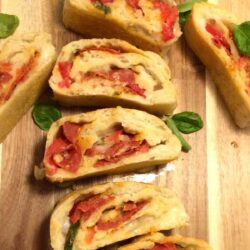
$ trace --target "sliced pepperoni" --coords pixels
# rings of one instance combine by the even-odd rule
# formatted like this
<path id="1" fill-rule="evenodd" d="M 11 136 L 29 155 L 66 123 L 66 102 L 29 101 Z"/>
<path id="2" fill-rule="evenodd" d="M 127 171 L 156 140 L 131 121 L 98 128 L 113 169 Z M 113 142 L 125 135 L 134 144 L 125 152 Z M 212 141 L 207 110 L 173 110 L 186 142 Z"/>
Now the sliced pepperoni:
<path id="1" fill-rule="evenodd" d="M 114 219 L 105 221 L 105 220 L 100 219 L 97 223 L 96 226 L 97 230 L 107 230 L 116 228 L 125 222 L 129 220 L 138 212 L 149 202 L 145 200 L 134 203 L 130 201 L 129 204 L 125 203 L 120 214 L 117 215 Z"/>
<path id="2" fill-rule="evenodd" d="M 123 69 L 115 68 L 117 69 L 113 69 L 107 72 L 102 71 L 94 72 L 90 72 L 82 78 L 85 79 L 90 79 L 94 77 L 98 77 L 111 81 L 116 82 L 114 83 L 118 82 L 122 83 L 125 88 L 130 92 L 134 94 L 139 95 L 143 97 L 146 97 L 145 93 L 145 89 L 142 88 L 136 83 L 135 78 L 135 73 L 133 70 L 129 69 Z"/>
<path id="3" fill-rule="evenodd" d="M 10 74 L 10 73 L 12 69 L 12 65 L 9 63 L 0 63 L 0 84 L 4 84 L 6 83 L 14 77 Z"/>
<path id="4" fill-rule="evenodd" d="M 76 143 L 77 138 L 79 129 L 81 126 L 81 125 L 67 121 L 63 125 L 63 131 L 64 135 L 68 141 L 74 144 L 75 143 Z"/>
<path id="5" fill-rule="evenodd" d="M 159 1 L 161 0 L 153 0 L 153 4 L 155 8 L 159 9 L 159 10 L 161 14 L 162 28 L 162 36 L 164 41 L 168 41 L 174 38 L 174 27 L 178 17 L 178 10 L 176 6 L 171 6 L 165 2 Z"/>
<path id="6" fill-rule="evenodd" d="M 15 76 L 14 80 L 13 78 L 9 73 L 5 72 L 2 76 L 0 72 L 0 75 L 1 81 L 5 81 L 6 84 L 9 80 L 10 80 L 13 79 L 12 81 L 8 86 L 7 91 L 2 94 L 0 94 L 0 103 L 8 100 L 11 96 L 17 85 L 24 81 L 27 77 L 32 68 L 34 67 L 37 61 L 39 54 L 40 53 L 35 53 L 34 56 L 31 57 L 29 61 L 16 70 Z M 1 64 L 0 68 L 3 69 L 5 68 L 5 70 L 10 70 L 12 66 L 10 64 L 6 63 L 7 64 Z"/>
<path id="7" fill-rule="evenodd" d="M 103 144 L 101 145 L 95 145 L 91 148 L 87 150 L 86 149 L 85 155 L 87 156 L 91 156 L 100 155 L 102 159 L 97 160 L 95 164 L 96 167 L 99 167 L 107 165 L 107 164 L 119 162 L 120 160 L 133 154 L 137 152 L 139 152 L 143 153 L 148 152 L 148 151 L 150 147 L 148 143 L 144 140 L 142 141 L 135 140 L 135 136 L 133 135 L 126 134 L 124 131 L 120 129 L 106 136 L 103 140 Z"/>
<path id="8" fill-rule="evenodd" d="M 77 145 L 70 144 L 70 143 L 60 138 L 54 140 L 52 144 L 46 149 L 44 160 L 46 164 L 45 164 L 49 174 L 51 175 L 55 174 L 58 167 L 68 170 L 72 172 L 76 172 L 78 168 L 81 161 L 81 151 L 79 146 Z"/>
<path id="9" fill-rule="evenodd" d="M 147 250 L 177 250 L 176 244 L 172 243 L 166 243 L 164 244 L 154 244 L 156 245 L 152 248 Z M 140 250 L 144 250 L 146 249 L 142 249 Z"/>
<path id="10" fill-rule="evenodd" d="M 105 197 L 99 194 L 91 197 L 82 201 L 75 203 L 69 214 L 70 220 L 70 221 L 72 224 L 76 223 L 80 219 L 84 221 L 88 220 L 88 219 L 92 214 L 103 206 L 107 204 L 115 198 L 112 196 L 105 195 Z"/>
<path id="11" fill-rule="evenodd" d="M 228 55 L 231 55 L 231 49 L 229 41 L 226 38 L 222 31 L 221 31 L 213 24 L 209 22 L 207 22 L 206 25 L 206 31 L 210 34 L 212 35 L 213 41 L 215 45 L 219 48 L 224 48 Z"/>
<path id="12" fill-rule="evenodd" d="M 0 84 L 4 84 L 10 81 L 13 77 L 10 73 L 6 72 L 1 72 L 0 70 Z"/>
<path id="13" fill-rule="evenodd" d="M 77 143 L 77 138 L 78 132 L 80 125 L 73 123 L 69 122 L 65 122 L 62 127 L 62 131 L 64 138 L 56 138 L 52 143 L 46 150 L 44 158 L 45 165 L 47 170 L 48 174 L 52 175 L 56 173 L 57 168 L 62 168 L 71 172 L 75 172 L 78 170 L 82 157 L 81 149 Z"/>

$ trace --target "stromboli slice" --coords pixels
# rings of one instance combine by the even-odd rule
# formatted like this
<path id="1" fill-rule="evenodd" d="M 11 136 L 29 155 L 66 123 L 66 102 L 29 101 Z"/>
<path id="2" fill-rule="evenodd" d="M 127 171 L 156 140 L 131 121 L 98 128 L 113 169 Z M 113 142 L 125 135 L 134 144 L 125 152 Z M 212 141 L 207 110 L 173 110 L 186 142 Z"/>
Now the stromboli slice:
<path id="1" fill-rule="evenodd" d="M 212 250 L 212 248 L 205 241 L 188 237 L 184 237 L 179 235 L 167 236 L 161 233 L 155 233 L 139 237 L 134 240 L 131 244 L 125 245 L 117 249 L 120 250 Z"/>
<path id="2" fill-rule="evenodd" d="M 46 81 L 48 78 L 51 70 L 55 61 L 55 49 L 51 43 L 51 39 L 50 35 L 46 33 L 36 34 L 31 33 L 29 34 L 17 35 L 6 40 L 0 47 L 0 128 L 0 142 L 4 140 L 4 139 L 22 116 L 32 105 L 38 98 L 47 85 Z"/>
<path id="3" fill-rule="evenodd" d="M 250 58 L 240 54 L 234 42 L 233 35 L 234 25 L 239 23 L 235 16 L 218 6 L 206 3 L 196 3 L 193 7 L 192 12 L 184 28 L 184 33 L 188 44 L 209 70 L 218 88 L 221 93 L 236 124 L 242 128 L 250 126 Z"/>
<path id="4" fill-rule="evenodd" d="M 65 26 L 88 37 L 103 38 L 117 38 L 126 40 L 145 50 L 152 50 L 158 52 L 164 49 L 167 49 L 180 37 L 181 33 L 179 25 L 178 9 L 174 1 L 170 0 L 165 1 L 157 0 L 134 0 L 136 1 L 127 0 L 65 0 L 63 12 L 63 21 Z M 106 10 L 111 10 L 107 13 L 104 13 Z"/>
<path id="5" fill-rule="evenodd" d="M 142 111 L 121 108 L 121 106 L 116 108 L 104 109 L 66 117 L 59 120 L 53 124 L 48 133 L 44 158 L 44 163 L 47 179 L 53 182 L 62 182 L 68 180 L 103 174 L 126 172 L 143 168 L 154 165 L 166 163 L 177 158 L 181 150 L 181 146 L 179 140 L 172 133 L 161 119 Z"/>
<path id="6" fill-rule="evenodd" d="M 160 56 L 152 52 L 140 50 L 124 41 L 116 39 L 90 39 L 72 42 L 64 47 L 59 56 L 50 81 L 50 86 L 55 94 L 55 99 L 66 105 L 97 106 L 105 107 L 117 105 L 142 109 L 159 114 L 171 114 L 176 106 L 176 96 L 175 89 L 170 80 L 170 71 L 167 65 Z"/>
<path id="7" fill-rule="evenodd" d="M 161 188 L 150 184 L 131 182 L 123 182 L 119 183 L 110 183 L 96 186 L 85 189 L 80 189 L 67 195 L 56 207 L 51 217 L 50 226 L 51 245 L 54 250 L 63 250 L 65 245 L 69 246 L 69 238 L 66 242 L 66 235 L 72 235 L 74 228 L 75 237 L 71 237 L 72 246 L 72 250 L 94 250 L 101 247 L 123 240 L 136 236 L 159 230 L 167 230 L 185 225 L 188 221 L 188 217 L 182 204 L 173 192 L 165 188 Z"/>

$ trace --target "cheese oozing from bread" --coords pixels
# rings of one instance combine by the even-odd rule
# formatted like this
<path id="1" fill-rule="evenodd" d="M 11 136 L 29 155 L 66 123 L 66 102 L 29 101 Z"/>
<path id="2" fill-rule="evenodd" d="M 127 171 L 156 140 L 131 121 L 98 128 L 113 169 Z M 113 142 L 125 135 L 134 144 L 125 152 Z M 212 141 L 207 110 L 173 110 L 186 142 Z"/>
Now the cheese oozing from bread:
<path id="1" fill-rule="evenodd" d="M 167 230 L 185 225 L 188 221 L 188 217 L 182 204 L 175 194 L 175 193 L 165 188 L 161 188 L 150 184 L 131 182 L 125 182 L 115 183 L 115 182 L 78 190 L 67 195 L 56 207 L 51 217 L 50 226 L 51 245 L 54 250 L 63 250 L 66 245 L 71 246 L 72 250 L 94 250 L 107 245 L 136 236 L 158 231 L 159 230 Z M 76 224 L 78 226 L 74 231 L 74 237 L 68 238 Z"/>
<path id="2" fill-rule="evenodd" d="M 44 164 L 48 180 L 58 182 L 90 176 L 105 174 L 127 172 L 160 164 L 166 163 L 175 159 L 179 156 L 181 149 L 180 141 L 172 133 L 161 119 L 142 111 L 121 108 L 121 106 L 116 108 L 104 109 L 71 116 L 65 117 L 55 122 L 50 129 L 48 133 L 44 158 Z"/>
<path id="3" fill-rule="evenodd" d="M 152 52 L 140 50 L 124 41 L 116 39 L 92 39 L 90 40 L 81 40 L 72 42 L 64 47 L 59 56 L 50 81 L 50 86 L 54 93 L 55 99 L 66 105 L 95 106 L 99 106 L 103 107 L 120 105 L 121 106 L 137 108 L 158 114 L 172 114 L 176 106 L 176 94 L 175 89 L 170 80 L 170 71 L 164 60 L 158 55 Z"/>
<path id="4" fill-rule="evenodd" d="M 167 1 L 157 0 L 137 0 L 133 1 L 129 0 L 74 0 L 64 0 L 63 21 L 65 26 L 88 37 L 111 38 L 117 38 L 126 40 L 144 49 L 159 52 L 164 49 L 168 49 L 170 45 L 174 43 L 181 35 L 179 24 L 178 10 L 175 2 L 171 0 Z"/>
<path id="5" fill-rule="evenodd" d="M 0 117 L 1 121 L 0 126 L 0 143 L 15 125 L 22 116 L 32 105 L 38 98 L 47 85 L 46 81 L 52 69 L 55 58 L 55 49 L 51 42 L 51 36 L 46 33 L 37 34 L 35 33 L 30 33 L 26 34 L 13 36 L 2 42 L 0 49 Z"/>
<path id="6" fill-rule="evenodd" d="M 223 97 L 234 120 L 237 125 L 242 128 L 250 126 L 250 57 L 242 55 L 239 51 L 234 41 L 233 35 L 235 24 L 239 24 L 239 22 L 234 15 L 219 7 L 218 6 L 206 3 L 195 3 L 192 12 L 184 28 L 184 34 L 189 45 L 209 70 L 211 75 Z"/>
<path id="7" fill-rule="evenodd" d="M 158 233 L 147 234 L 149 235 L 139 237 L 137 238 L 131 243 L 118 248 L 118 250 L 212 250 L 208 243 L 205 242 L 205 241 L 193 238 L 180 236 L 181 235 L 165 236 L 164 234 L 157 232 Z"/>

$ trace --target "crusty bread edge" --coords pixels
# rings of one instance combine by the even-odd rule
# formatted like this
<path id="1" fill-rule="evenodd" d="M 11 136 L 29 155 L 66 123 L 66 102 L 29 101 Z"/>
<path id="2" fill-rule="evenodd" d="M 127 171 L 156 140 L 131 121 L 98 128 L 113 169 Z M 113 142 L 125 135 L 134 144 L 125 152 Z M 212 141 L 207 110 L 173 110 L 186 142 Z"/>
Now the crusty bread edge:
<path id="1" fill-rule="evenodd" d="M 192 247 L 192 249 L 199 250 L 212 250 L 208 243 L 202 240 L 190 237 L 185 237 L 180 235 L 176 235 L 166 236 L 163 234 L 159 232 L 147 235 L 136 238 L 131 244 L 125 245 L 117 249 L 120 250 L 140 250 L 143 245 L 139 245 L 144 243 L 148 242 L 146 241 L 152 242 L 161 243 L 159 244 L 170 243 L 179 244 L 184 246 L 185 247 Z"/>
<path id="2" fill-rule="evenodd" d="M 47 86 L 47 81 L 51 72 L 53 66 L 56 59 L 56 54 L 54 46 L 51 44 L 47 44 L 44 48 L 48 55 L 45 61 L 45 57 L 42 62 L 40 60 L 39 64 L 32 73 L 32 77 L 30 77 L 20 85 L 18 87 L 14 92 L 10 99 L 0 107 L 0 120 L 3 122 L 0 122 L 0 142 L 2 142 L 8 134 L 14 127 L 20 119 L 29 109 L 39 97 L 48 85 Z M 50 36 L 49 34 L 43 33 L 44 36 Z M 25 37 L 25 34 L 20 37 Z"/>
<path id="3" fill-rule="evenodd" d="M 179 26 L 176 27 L 177 31 L 176 30 L 177 37 L 169 43 L 159 42 L 142 35 L 135 32 L 128 31 L 127 27 L 123 24 L 114 19 L 112 20 L 108 19 L 101 13 L 92 13 L 82 11 L 79 7 L 70 0 L 64 0 L 63 17 L 63 22 L 66 28 L 69 28 L 74 31 L 82 34 L 86 37 L 91 38 L 91 37 L 100 38 L 106 37 L 107 38 L 114 38 L 114 37 L 129 41 L 131 43 L 145 50 L 150 50 L 159 53 L 163 51 L 166 52 L 173 43 L 178 40 L 182 33 Z"/>
<path id="4" fill-rule="evenodd" d="M 111 108 L 101 109 L 85 113 L 68 116 L 66 116 L 53 123 L 47 135 L 46 148 L 51 144 L 55 137 L 59 128 L 64 122 L 69 120 L 73 122 L 75 120 L 81 120 L 85 122 L 91 121 L 95 116 L 107 111 L 114 109 L 121 109 L 130 112 L 135 112 L 140 113 L 149 117 L 157 123 L 165 127 L 166 127 L 166 132 L 169 133 L 169 140 L 167 141 L 168 147 L 171 151 L 167 154 L 157 159 L 145 160 L 143 156 L 141 162 L 131 163 L 126 163 L 122 162 L 120 166 L 113 165 L 109 166 L 105 166 L 103 169 L 97 168 L 98 171 L 96 173 L 94 170 L 79 176 L 74 176 L 74 173 L 70 174 L 66 177 L 60 177 L 53 175 L 46 174 L 46 178 L 51 182 L 61 182 L 80 179 L 86 178 L 91 176 L 95 176 L 111 174 L 116 174 L 121 173 L 130 172 L 134 170 L 138 170 L 144 169 L 151 166 L 155 166 L 165 164 L 178 158 L 181 152 L 181 145 L 177 137 L 174 135 L 172 133 L 161 119 L 155 116 L 139 110 L 121 108 L 122 107 Z"/>
<path id="5" fill-rule="evenodd" d="M 186 40 L 191 48 L 194 52 L 200 59 L 205 65 L 208 69 L 211 75 L 222 95 L 235 122 L 240 128 L 244 128 L 250 125 L 250 104 L 245 99 L 242 93 L 238 94 L 237 80 L 235 78 L 231 72 L 230 74 L 230 65 L 225 63 L 225 61 L 217 52 L 208 42 L 205 36 L 200 31 L 199 23 L 197 23 L 196 16 L 196 12 L 199 12 L 199 8 L 202 8 L 202 6 L 207 6 L 210 8 L 220 8 L 215 5 L 210 4 L 206 3 L 195 3 L 192 12 L 184 28 L 184 35 Z M 226 16 L 227 12 L 222 9 L 222 14 Z M 231 16 L 228 12 L 228 14 L 231 19 Z"/>
<path id="6" fill-rule="evenodd" d="M 114 95 L 114 96 L 102 94 L 89 95 L 83 93 L 78 95 L 72 94 L 68 94 L 65 90 L 58 87 L 54 82 L 53 75 L 49 81 L 50 86 L 53 91 L 55 100 L 56 100 L 65 106 L 71 106 L 114 107 L 119 105 L 124 107 L 140 109 L 158 115 L 171 115 L 174 111 L 177 105 L 177 96 L 175 87 L 171 81 L 171 75 L 170 70 L 166 62 L 157 54 L 150 51 L 143 51 L 125 41 L 118 39 L 84 39 L 72 42 L 64 46 L 57 60 L 57 63 L 60 59 L 60 55 L 69 50 L 77 49 L 91 46 L 114 46 L 125 50 L 125 51 L 137 54 L 145 58 L 145 65 L 155 65 L 151 66 L 156 76 L 158 71 L 162 72 L 158 77 L 162 84 L 163 91 L 159 97 L 157 97 L 157 93 L 153 92 L 148 98 L 140 99 L 136 96 L 132 100 L 131 96 L 123 95 Z"/>

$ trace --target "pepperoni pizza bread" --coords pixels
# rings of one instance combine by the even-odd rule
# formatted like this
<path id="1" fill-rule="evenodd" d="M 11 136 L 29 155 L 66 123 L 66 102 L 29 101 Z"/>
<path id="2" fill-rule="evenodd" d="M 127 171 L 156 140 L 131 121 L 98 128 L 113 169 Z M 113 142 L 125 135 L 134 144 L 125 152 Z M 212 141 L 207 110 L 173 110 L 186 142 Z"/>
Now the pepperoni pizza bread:
<path id="1" fill-rule="evenodd" d="M 178 10 L 176 4 L 171 0 L 99 0 L 65 0 L 63 14 L 63 21 L 65 26 L 88 37 L 111 38 L 118 38 L 126 40 L 144 49 L 158 52 L 169 47 L 172 44 L 180 37 L 181 33 L 178 20 Z"/>
<path id="2" fill-rule="evenodd" d="M 184 30 L 185 36 L 189 45 L 209 70 L 231 113 L 237 125 L 242 128 L 250 126 L 250 58 L 241 54 L 238 50 L 233 39 L 234 24 L 238 24 L 238 20 L 230 13 L 215 5 L 204 3 L 196 3 L 193 8 L 192 12 L 185 26 Z"/>
<path id="3" fill-rule="evenodd" d="M 82 40 L 70 43 L 63 48 L 59 56 L 50 81 L 50 85 L 54 93 L 55 99 L 66 105 L 95 106 L 107 107 L 121 105 L 119 106 L 131 107 L 141 109 L 158 114 L 171 114 L 176 106 L 176 96 L 175 89 L 170 80 L 170 71 L 167 65 L 160 56 L 152 52 L 140 50 L 124 41 L 115 39 L 91 39 L 89 40 Z"/>
<path id="4" fill-rule="evenodd" d="M 181 149 L 180 141 L 172 133 L 161 119 L 142 111 L 121 108 L 117 108 L 103 109 L 62 118 L 53 124 L 48 133 L 44 158 L 44 164 L 47 179 L 53 182 L 63 182 L 63 181 L 104 174 L 127 172 L 140 169 L 159 164 L 163 164 L 175 159 L 179 156 Z"/>
<path id="5" fill-rule="evenodd" d="M 0 142 L 2 142 L 7 135 L 26 111 L 27 111 L 38 98 L 47 85 L 46 81 L 52 69 L 55 58 L 55 49 L 51 43 L 51 36 L 45 33 L 40 34 L 27 34 L 11 37 L 1 45 L 0 50 L 0 131 Z"/>
<path id="6" fill-rule="evenodd" d="M 204 241 L 192 238 L 184 237 L 179 235 L 169 236 L 165 236 L 164 234 L 160 233 L 155 233 L 144 236 L 143 236 L 136 239 L 131 244 L 125 245 L 117 249 L 120 250 L 212 250 L 212 248 Z"/>
<path id="7" fill-rule="evenodd" d="M 94 250 L 107 245 L 136 236 L 158 231 L 159 230 L 167 230 L 183 226 L 187 223 L 188 217 L 182 204 L 175 194 L 171 191 L 165 188 L 161 188 L 150 184 L 131 182 L 114 183 L 105 184 L 99 185 L 89 188 L 80 189 L 69 194 L 57 205 L 51 217 L 50 226 L 51 245 L 54 250 L 72 249 L 73 250 Z"/>

